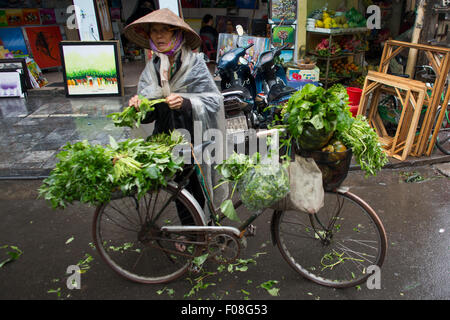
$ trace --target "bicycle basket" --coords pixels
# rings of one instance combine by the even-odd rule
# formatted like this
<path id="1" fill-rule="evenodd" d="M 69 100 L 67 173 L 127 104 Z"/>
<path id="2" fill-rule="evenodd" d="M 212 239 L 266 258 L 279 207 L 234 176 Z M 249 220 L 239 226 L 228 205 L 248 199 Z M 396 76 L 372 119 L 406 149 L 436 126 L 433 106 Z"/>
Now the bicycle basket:
<path id="1" fill-rule="evenodd" d="M 325 152 L 317 150 L 315 151 L 305 151 L 295 147 L 297 154 L 307 158 L 313 158 L 318 166 L 322 173 L 323 186 L 326 191 L 330 191 L 340 186 L 347 176 L 351 161 L 352 157 L 352 150 L 348 149 L 342 152 Z"/>

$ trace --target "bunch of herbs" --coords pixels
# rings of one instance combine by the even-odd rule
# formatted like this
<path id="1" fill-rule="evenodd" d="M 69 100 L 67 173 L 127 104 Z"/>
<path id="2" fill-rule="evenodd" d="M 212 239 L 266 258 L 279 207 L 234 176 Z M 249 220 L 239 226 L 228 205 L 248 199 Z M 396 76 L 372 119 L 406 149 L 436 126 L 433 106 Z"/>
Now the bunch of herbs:
<path id="1" fill-rule="evenodd" d="M 164 99 L 158 99 L 150 100 L 140 95 L 139 97 L 140 101 L 139 110 L 138 110 L 133 106 L 129 106 L 125 108 L 122 112 L 110 113 L 107 117 L 111 118 L 116 126 L 121 127 L 128 127 L 133 128 L 134 126 L 138 128 L 143 120 L 146 118 L 147 113 L 155 110 L 154 105 L 165 102 L 167 101 Z"/>
<path id="2" fill-rule="evenodd" d="M 39 189 L 40 196 L 49 201 L 53 208 L 64 208 L 75 201 L 96 205 L 110 201 L 112 192 L 119 189 L 125 194 L 137 194 L 138 198 L 142 197 L 148 190 L 154 190 L 167 185 L 167 181 L 171 179 L 183 167 L 183 159 L 172 154 L 173 147 L 183 142 L 183 136 L 173 133 L 169 135 L 164 133 L 151 137 L 146 141 L 142 139 L 129 139 L 118 143 L 110 136 L 110 145 L 105 147 L 98 145 L 91 145 L 86 141 L 78 142 L 74 144 L 68 143 L 57 156 L 59 161 Z"/>

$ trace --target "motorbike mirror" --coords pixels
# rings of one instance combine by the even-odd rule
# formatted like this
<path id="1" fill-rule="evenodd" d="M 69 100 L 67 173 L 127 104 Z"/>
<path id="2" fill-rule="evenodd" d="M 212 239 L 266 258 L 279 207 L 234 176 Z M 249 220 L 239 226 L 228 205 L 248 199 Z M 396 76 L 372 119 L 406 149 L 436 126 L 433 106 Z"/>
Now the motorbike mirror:
<path id="1" fill-rule="evenodd" d="M 237 25 L 236 28 L 237 33 L 239 36 L 243 36 L 244 35 L 244 31 L 242 25 Z"/>
<path id="2" fill-rule="evenodd" d="M 248 61 L 244 58 L 243 57 L 239 57 L 239 62 L 244 65 L 248 65 Z"/>

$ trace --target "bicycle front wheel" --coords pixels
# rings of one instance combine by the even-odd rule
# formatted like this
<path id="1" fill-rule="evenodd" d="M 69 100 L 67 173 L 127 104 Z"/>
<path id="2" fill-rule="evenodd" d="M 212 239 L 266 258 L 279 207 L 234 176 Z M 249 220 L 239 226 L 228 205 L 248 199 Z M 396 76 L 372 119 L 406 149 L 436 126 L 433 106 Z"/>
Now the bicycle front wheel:
<path id="1" fill-rule="evenodd" d="M 372 208 L 358 197 L 349 192 L 325 192 L 324 207 L 317 213 L 312 215 L 307 213 L 295 211 L 277 211 L 274 215 L 274 231 L 276 240 L 281 253 L 284 258 L 295 270 L 308 279 L 325 286 L 340 288 L 355 286 L 365 281 L 370 275 L 367 271 L 368 267 L 374 265 L 381 267 L 385 256 L 387 245 L 385 230 L 380 220 Z"/>
<path id="2" fill-rule="evenodd" d="M 194 203 L 183 193 L 178 194 L 175 187 L 170 185 L 160 190 L 148 193 L 139 200 L 134 196 L 121 197 L 98 207 L 95 213 L 93 224 L 93 236 L 95 245 L 102 259 L 115 271 L 122 276 L 130 280 L 141 283 L 150 284 L 166 283 L 181 277 L 189 268 L 192 258 L 200 254 L 204 237 L 200 234 L 178 235 L 172 233 L 168 234 L 161 231 L 161 227 L 165 226 L 190 225 L 204 225 L 204 222 Z"/>

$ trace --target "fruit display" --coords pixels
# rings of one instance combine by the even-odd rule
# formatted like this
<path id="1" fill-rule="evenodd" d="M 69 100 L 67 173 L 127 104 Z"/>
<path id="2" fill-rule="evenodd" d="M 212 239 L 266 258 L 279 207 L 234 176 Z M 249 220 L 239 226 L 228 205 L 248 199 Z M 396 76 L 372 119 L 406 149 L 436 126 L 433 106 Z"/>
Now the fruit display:
<path id="1" fill-rule="evenodd" d="M 359 27 L 366 27 L 366 20 L 363 15 L 354 8 L 353 8 L 345 12 L 337 12 L 337 13 L 332 10 L 323 10 L 320 18 L 316 18 L 315 27 L 318 28 L 332 29 L 333 28 L 341 28 L 343 29 Z"/>
<path id="2" fill-rule="evenodd" d="M 322 19 L 320 19 L 316 20 L 315 26 L 319 28 L 328 28 L 326 29 L 335 28 L 348 28 L 349 26 L 346 17 L 343 15 L 335 16 L 334 12 L 330 12 L 324 11 L 322 14 Z"/>
<path id="3" fill-rule="evenodd" d="M 354 8 L 352 8 L 345 13 L 345 16 L 348 22 L 349 27 L 366 27 L 367 23 L 366 20 L 362 14 Z"/>
<path id="4" fill-rule="evenodd" d="M 321 56 L 325 57 L 334 56 L 341 54 L 341 48 L 338 43 L 331 41 L 331 43 L 328 39 L 324 38 L 316 47 L 315 50 L 318 55 Z"/>
<path id="5" fill-rule="evenodd" d="M 360 71 L 360 67 L 355 64 L 352 62 L 348 62 L 346 63 L 342 60 L 335 60 L 331 65 L 333 70 L 338 76 L 345 77 L 349 77 L 354 73 L 356 73 Z"/>

